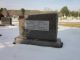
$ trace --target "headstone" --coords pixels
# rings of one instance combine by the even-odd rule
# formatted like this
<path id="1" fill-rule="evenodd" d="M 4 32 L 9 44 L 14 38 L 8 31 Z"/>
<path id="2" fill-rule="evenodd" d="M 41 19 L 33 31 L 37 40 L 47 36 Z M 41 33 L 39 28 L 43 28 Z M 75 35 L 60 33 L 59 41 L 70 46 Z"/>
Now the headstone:
<path id="1" fill-rule="evenodd" d="M 1 20 L 1 24 L 4 25 L 12 25 L 12 19 L 9 17 L 2 17 Z"/>
<path id="2" fill-rule="evenodd" d="M 41 14 L 33 15 L 29 15 L 25 22 L 25 33 L 27 33 L 26 38 L 27 36 L 27 39 L 22 41 L 22 42 L 19 43 L 26 44 L 30 44 L 34 45 L 45 46 L 58 47 L 59 48 L 63 46 L 63 44 L 60 39 L 57 39 L 57 30 L 58 26 L 57 28 L 58 24 L 58 17 L 57 13 L 49 13 L 45 14 Z M 15 43 L 17 43 L 16 41 Z"/>
<path id="3" fill-rule="evenodd" d="M 57 14 L 41 14 L 37 15 L 30 15 L 27 19 L 25 24 L 26 24 L 25 28 L 27 33 L 28 31 L 28 35 L 27 38 L 32 39 L 41 39 L 42 41 L 46 40 L 47 41 L 56 41 L 57 37 L 57 22 L 58 24 L 57 19 L 58 21 L 57 17 L 58 19 Z"/>

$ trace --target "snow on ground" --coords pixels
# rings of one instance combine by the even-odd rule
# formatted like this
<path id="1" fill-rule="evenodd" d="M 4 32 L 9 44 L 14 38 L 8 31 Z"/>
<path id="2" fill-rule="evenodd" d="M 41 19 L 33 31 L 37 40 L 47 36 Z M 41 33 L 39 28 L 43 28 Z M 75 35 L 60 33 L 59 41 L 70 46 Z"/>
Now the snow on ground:
<path id="1" fill-rule="evenodd" d="M 16 26 L 9 26 L 7 27 L 0 27 L 0 34 L 4 35 L 2 36 L 0 36 L 0 60 L 80 60 L 80 28 L 74 28 L 59 26 L 58 34 L 58 38 L 62 38 L 60 39 L 62 40 L 64 44 L 63 48 L 58 48 L 46 47 L 31 45 L 18 44 L 14 45 L 12 44 L 14 40 L 15 37 L 19 35 L 18 27 Z"/>
<path id="2" fill-rule="evenodd" d="M 80 19 L 71 19 L 73 20 L 69 19 L 64 19 L 66 20 L 59 20 L 59 22 L 61 22 L 68 23 L 66 22 L 70 23 L 68 22 L 73 23 L 80 23 Z"/>

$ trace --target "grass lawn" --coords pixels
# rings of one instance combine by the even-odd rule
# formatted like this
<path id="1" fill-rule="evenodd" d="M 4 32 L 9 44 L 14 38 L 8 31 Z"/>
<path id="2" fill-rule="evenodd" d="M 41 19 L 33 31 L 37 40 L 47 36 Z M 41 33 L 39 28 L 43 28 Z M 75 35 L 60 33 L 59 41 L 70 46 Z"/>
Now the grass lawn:
<path id="1" fill-rule="evenodd" d="M 64 23 L 59 23 L 59 25 L 61 25 L 71 27 L 79 27 L 80 29 L 80 23 L 66 23 L 62 22 Z"/>

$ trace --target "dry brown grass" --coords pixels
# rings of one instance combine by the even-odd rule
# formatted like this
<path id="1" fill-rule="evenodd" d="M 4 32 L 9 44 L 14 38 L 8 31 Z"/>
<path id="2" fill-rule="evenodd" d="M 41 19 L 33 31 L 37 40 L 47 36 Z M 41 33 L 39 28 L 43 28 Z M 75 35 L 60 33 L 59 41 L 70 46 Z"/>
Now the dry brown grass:
<path id="1" fill-rule="evenodd" d="M 80 29 L 80 23 L 74 23 L 76 22 L 72 23 L 59 23 L 59 25 L 61 25 L 71 27 L 79 27 Z"/>

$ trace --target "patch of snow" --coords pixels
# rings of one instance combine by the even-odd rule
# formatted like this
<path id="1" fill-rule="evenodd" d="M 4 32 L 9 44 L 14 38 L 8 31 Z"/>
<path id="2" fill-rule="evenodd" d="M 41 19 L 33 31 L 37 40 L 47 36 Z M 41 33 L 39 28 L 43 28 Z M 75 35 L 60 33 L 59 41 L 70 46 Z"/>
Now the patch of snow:
<path id="1" fill-rule="evenodd" d="M 15 45 L 11 43 L 13 42 L 3 42 L 5 43 L 0 43 L 0 48 L 11 47 L 13 47 Z"/>
<path id="2" fill-rule="evenodd" d="M 59 20 L 59 22 L 66 22 L 64 23 L 69 22 L 76 23 L 80 23 L 80 20 L 75 19 L 71 20 L 72 19 L 68 20 L 69 19 L 65 20 Z"/>
<path id="3" fill-rule="evenodd" d="M 5 47 L 1 42 L 0 44 L 0 48 L 4 48 Z"/>
<path id="4" fill-rule="evenodd" d="M 59 39 L 60 37 L 62 42 L 63 41 L 64 44 L 62 48 L 55 48 L 49 47 L 37 46 L 33 45 L 21 44 L 17 44 L 13 45 L 12 43 L 13 43 L 15 37 L 19 35 L 18 27 L 16 26 L 17 27 L 13 26 L 15 27 L 11 26 L 13 27 L 9 26 L 11 27 L 0 27 L 0 34 L 2 34 L 2 36 L 0 36 L 0 60 L 80 60 L 80 28 L 71 28 L 67 27 L 59 26 L 58 35 Z"/>

